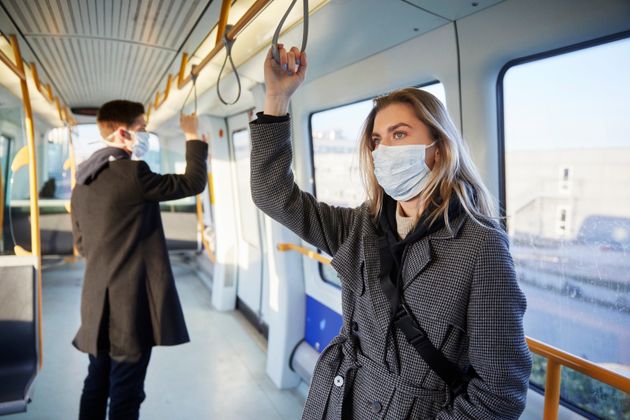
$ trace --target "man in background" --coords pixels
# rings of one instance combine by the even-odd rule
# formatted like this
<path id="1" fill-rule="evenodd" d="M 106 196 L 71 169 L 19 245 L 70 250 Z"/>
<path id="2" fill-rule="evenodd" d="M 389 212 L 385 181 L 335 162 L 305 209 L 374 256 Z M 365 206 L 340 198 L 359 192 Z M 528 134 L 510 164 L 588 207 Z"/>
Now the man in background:
<path id="1" fill-rule="evenodd" d="M 88 354 L 90 362 L 80 404 L 79 419 L 105 419 L 109 399 L 109 419 L 138 419 L 140 405 L 144 399 L 144 381 L 153 346 L 182 344 L 189 341 L 188 335 L 168 256 L 159 207 L 160 201 L 177 199 L 202 193 L 207 183 L 206 165 L 208 149 L 206 139 L 199 136 L 197 115 L 180 116 L 180 125 L 186 140 L 186 172 L 182 175 L 162 175 L 153 173 L 145 162 L 130 159 L 132 153 L 141 150 L 146 121 L 142 104 L 128 101 L 118 100 L 104 104 L 98 111 L 97 122 L 100 133 L 107 146 L 97 151 L 77 168 L 77 183 L 71 198 L 73 237 L 78 250 L 85 257 L 86 265 L 81 304 L 81 325 L 73 342 L 75 347 Z"/>

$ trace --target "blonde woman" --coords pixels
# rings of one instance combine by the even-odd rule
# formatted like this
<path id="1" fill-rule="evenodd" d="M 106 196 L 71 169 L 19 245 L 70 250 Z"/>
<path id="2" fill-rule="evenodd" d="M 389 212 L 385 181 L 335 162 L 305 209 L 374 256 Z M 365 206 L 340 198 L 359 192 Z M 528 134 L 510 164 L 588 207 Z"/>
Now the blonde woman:
<path id="1" fill-rule="evenodd" d="M 252 140 L 251 174 L 253 199 L 259 208 L 313 245 L 334 257 L 332 263 L 342 282 L 343 329 L 322 353 L 316 366 L 302 419 L 495 419 L 517 419 L 525 407 L 531 359 L 524 337 L 522 319 L 527 303 L 518 286 L 505 234 L 496 222 L 491 197 L 484 186 L 455 127 L 442 104 L 430 94 L 417 89 L 404 89 L 376 99 L 366 120 L 360 146 L 367 201 L 357 209 L 333 207 L 298 189 L 290 168 L 292 158 L 290 120 L 287 113 L 290 97 L 304 80 L 308 58 L 295 47 L 288 51 L 280 47 L 280 65 L 269 54 L 265 63 L 266 99 L 263 113 L 251 124 Z"/>

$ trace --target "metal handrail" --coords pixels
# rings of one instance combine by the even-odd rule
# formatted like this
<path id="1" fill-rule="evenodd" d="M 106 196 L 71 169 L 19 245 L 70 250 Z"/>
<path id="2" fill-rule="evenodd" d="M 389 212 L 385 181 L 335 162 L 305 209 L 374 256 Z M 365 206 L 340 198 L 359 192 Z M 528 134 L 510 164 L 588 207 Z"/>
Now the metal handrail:
<path id="1" fill-rule="evenodd" d="M 212 263 L 216 263 L 217 259 L 215 254 L 213 253 L 209 243 L 204 233 L 205 229 L 205 224 L 203 218 L 203 206 L 201 196 L 200 194 L 196 196 L 196 209 L 198 225 L 198 229 L 201 237 L 202 244 L 206 251 L 208 257 Z M 213 198 L 211 184 L 211 174 L 209 171 L 208 176 L 208 192 L 210 196 L 210 202 L 213 203 Z"/>
<path id="2" fill-rule="evenodd" d="M 50 84 L 42 85 L 35 63 L 26 63 L 21 56 L 20 59 L 23 64 L 17 64 L 17 59 L 15 63 L 2 51 L 0 51 L 0 61 L 6 65 L 20 80 L 20 82 L 26 82 L 27 78 L 25 66 L 29 66 L 36 88 L 46 100 L 48 102 L 54 105 L 56 103 L 59 114 L 60 120 L 71 125 L 76 125 L 76 120 L 71 116 L 67 107 L 60 104 L 58 98 L 54 96 L 51 85 Z M 17 44 L 17 37 L 14 35 L 10 35 L 7 39 L 10 45 Z"/>
<path id="3" fill-rule="evenodd" d="M 544 412 L 543 420 L 557 420 L 560 401 L 561 367 L 565 366 L 626 393 L 630 393 L 630 378 L 622 375 L 584 359 L 554 347 L 530 337 L 526 337 L 527 344 L 531 352 L 547 359 Z M 313 250 L 291 243 L 280 243 L 276 248 L 282 252 L 292 250 L 325 264 L 330 265 L 332 261 Z"/>
<path id="4" fill-rule="evenodd" d="M 217 42 L 212 50 L 202 59 L 200 63 L 192 67 L 187 75 L 186 70 L 189 60 L 189 53 L 183 52 L 179 71 L 177 75 L 177 88 L 181 89 L 202 71 L 205 67 L 224 47 L 222 40 L 225 30 L 230 9 L 230 0 L 223 0 L 220 17 L 218 23 Z M 233 26 L 226 35 L 228 40 L 233 41 L 248 24 L 272 1 L 270 0 L 257 0 Z M 156 110 L 165 102 L 168 95 L 168 91 L 171 87 L 170 78 L 173 76 L 169 74 L 169 80 L 167 80 L 167 84 L 164 96 L 160 99 L 160 92 L 158 91 L 151 110 Z"/>
<path id="5" fill-rule="evenodd" d="M 41 245 L 39 216 L 38 193 L 38 183 L 35 138 L 34 121 L 31 104 L 28 86 L 26 78 L 20 79 L 23 107 L 24 105 L 24 119 L 27 143 L 27 147 L 29 171 L 29 190 L 30 196 L 31 254 L 37 258 L 37 265 L 36 269 L 37 281 L 37 300 L 38 336 L 39 370 L 43 365 L 43 343 L 42 320 L 42 285 L 41 262 Z M 11 35 L 9 38 L 15 58 L 17 68 L 20 73 L 25 74 L 24 64 L 16 35 Z"/>
<path id="6" fill-rule="evenodd" d="M 24 70 L 19 68 L 18 67 L 3 51 L 0 51 L 0 61 L 1 61 L 21 80 L 26 80 L 26 78 Z M 11 40 L 9 39 L 9 43 L 11 43 Z"/>
<path id="7" fill-rule="evenodd" d="M 37 69 L 36 63 L 31 63 L 30 66 L 32 75 L 37 89 L 48 102 L 52 104 L 54 100 L 54 98 L 50 84 L 48 84 L 45 86 L 41 83 Z"/>
<path id="8" fill-rule="evenodd" d="M 257 0 L 233 26 L 231 30 L 226 35 L 227 39 L 231 41 L 235 40 L 238 35 L 272 0 Z M 191 69 L 190 73 L 184 78 L 182 86 L 177 86 L 180 88 L 191 80 L 193 76 L 198 76 L 205 66 L 224 48 L 224 44 L 221 42 L 216 44 L 214 48 L 203 58 L 201 62 Z"/>

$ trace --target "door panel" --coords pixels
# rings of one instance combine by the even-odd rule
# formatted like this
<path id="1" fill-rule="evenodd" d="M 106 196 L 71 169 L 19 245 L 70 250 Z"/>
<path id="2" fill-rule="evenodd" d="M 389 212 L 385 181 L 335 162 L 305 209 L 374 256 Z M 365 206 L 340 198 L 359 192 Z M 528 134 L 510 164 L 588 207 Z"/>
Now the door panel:
<path id="1" fill-rule="evenodd" d="M 267 312 L 263 302 L 264 288 L 263 280 L 264 266 L 262 248 L 261 215 L 251 199 L 250 178 L 250 135 L 248 126 L 249 120 L 247 113 L 228 118 L 228 124 L 231 134 L 231 142 L 233 150 L 237 209 L 238 239 L 238 275 L 237 298 L 252 311 L 257 318 L 257 323 L 266 322 L 262 315 Z"/>

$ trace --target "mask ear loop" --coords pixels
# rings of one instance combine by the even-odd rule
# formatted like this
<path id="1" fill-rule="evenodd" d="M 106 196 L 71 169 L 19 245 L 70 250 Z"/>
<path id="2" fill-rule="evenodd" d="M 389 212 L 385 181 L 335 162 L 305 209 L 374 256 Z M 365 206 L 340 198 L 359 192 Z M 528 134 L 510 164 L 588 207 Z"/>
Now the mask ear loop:
<path id="1" fill-rule="evenodd" d="M 192 85 L 190 90 L 187 96 L 184 101 L 180 110 L 180 114 L 183 114 L 184 109 L 189 98 L 191 94 L 194 90 L 194 113 L 197 114 L 197 95 L 196 82 L 198 75 L 199 74 L 195 74 L 194 69 L 198 66 L 196 65 L 192 65 L 191 72 L 191 77 L 193 85 Z"/>
<path id="2" fill-rule="evenodd" d="M 219 74 L 217 79 L 216 88 L 217 95 L 221 102 L 225 105 L 232 105 L 236 103 L 240 99 L 241 93 L 241 83 L 239 75 L 235 65 L 234 64 L 231 53 L 235 40 L 230 40 L 227 36 L 228 32 L 232 29 L 233 25 L 226 25 L 225 31 L 223 35 L 223 43 L 225 47 L 226 51 L 226 57 L 222 66 Z M 228 58 L 236 78 L 238 86 L 238 92 L 237 96 L 235 100 L 231 102 L 227 102 L 222 96 L 220 90 L 220 85 L 221 77 L 225 68 Z"/>

